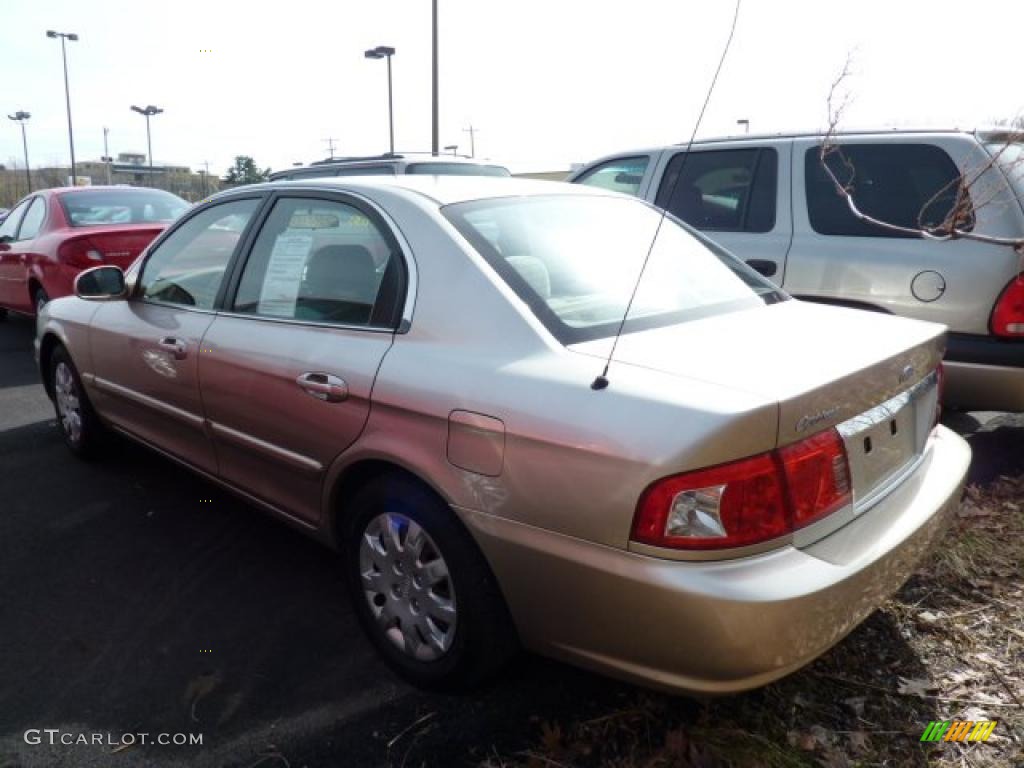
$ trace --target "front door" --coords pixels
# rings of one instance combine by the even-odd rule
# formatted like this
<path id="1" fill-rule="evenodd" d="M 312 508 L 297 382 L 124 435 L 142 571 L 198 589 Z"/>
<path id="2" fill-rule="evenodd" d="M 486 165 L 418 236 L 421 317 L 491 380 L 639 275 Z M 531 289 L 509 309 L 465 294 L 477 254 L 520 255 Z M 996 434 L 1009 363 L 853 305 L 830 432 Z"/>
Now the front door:
<path id="1" fill-rule="evenodd" d="M 224 203 L 203 209 L 178 226 L 148 254 L 132 298 L 102 305 L 93 319 L 90 338 L 93 361 L 93 388 L 97 410 L 115 425 L 213 475 L 218 469 L 213 447 L 206 433 L 198 380 L 198 366 L 203 350 L 201 341 L 214 319 L 215 302 L 230 261 L 244 231 L 260 203 L 259 196 Z"/>
<path id="2" fill-rule="evenodd" d="M 231 302 L 215 320 L 204 338 L 199 374 L 204 403 L 224 479 L 260 499 L 313 525 L 319 521 L 324 475 L 334 459 L 359 436 L 367 420 L 375 375 L 392 341 L 404 288 L 405 263 L 386 222 L 364 205 L 345 196 L 279 196 L 255 240 Z"/>
<path id="3" fill-rule="evenodd" d="M 36 198 L 31 198 L 24 201 L 13 210 L 0 226 L 0 306 L 23 311 L 28 310 L 27 291 L 25 284 L 25 269 L 23 245 L 19 240 L 19 226 L 26 211 Z"/>

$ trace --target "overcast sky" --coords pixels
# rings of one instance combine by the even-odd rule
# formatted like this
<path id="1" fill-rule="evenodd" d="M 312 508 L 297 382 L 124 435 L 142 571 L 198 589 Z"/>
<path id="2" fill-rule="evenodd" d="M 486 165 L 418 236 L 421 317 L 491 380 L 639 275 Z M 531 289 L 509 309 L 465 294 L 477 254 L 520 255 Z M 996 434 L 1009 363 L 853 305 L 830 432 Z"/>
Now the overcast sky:
<path id="1" fill-rule="evenodd" d="M 6 113 L 27 110 L 31 165 L 69 162 L 60 44 L 44 35 L 49 28 L 81 35 L 67 47 L 77 159 L 96 160 L 103 154 L 103 126 L 110 127 L 110 152 L 146 152 L 145 121 L 128 107 L 154 104 L 167 110 L 152 122 L 155 161 L 198 167 L 209 160 L 211 171 L 223 174 L 235 155 L 245 154 L 274 169 L 326 157 L 328 136 L 336 139 L 336 154 L 370 154 L 387 150 L 386 62 L 364 59 L 365 48 L 393 45 L 396 150 L 423 151 L 430 149 L 430 0 L 295 0 L 286 3 L 168 0 L 160 3 L 106 0 L 4 0 L 0 34 L 0 100 Z M 555 170 L 629 147 L 687 140 L 730 28 L 732 0 L 629 0 L 440 0 L 441 144 L 469 149 L 468 125 L 478 126 L 476 153 L 520 170 Z M 855 53 L 846 126 L 943 124 L 968 127 L 1018 115 L 1024 103 L 1019 81 L 1024 5 L 1016 0 L 975 0 L 969 3 L 908 0 L 744 0 L 733 45 L 701 128 L 701 136 L 735 133 L 737 118 L 750 119 L 752 132 L 822 128 L 828 87 L 851 50 Z M 21 161 L 20 132 L 12 121 L 0 132 L 0 162 Z"/>

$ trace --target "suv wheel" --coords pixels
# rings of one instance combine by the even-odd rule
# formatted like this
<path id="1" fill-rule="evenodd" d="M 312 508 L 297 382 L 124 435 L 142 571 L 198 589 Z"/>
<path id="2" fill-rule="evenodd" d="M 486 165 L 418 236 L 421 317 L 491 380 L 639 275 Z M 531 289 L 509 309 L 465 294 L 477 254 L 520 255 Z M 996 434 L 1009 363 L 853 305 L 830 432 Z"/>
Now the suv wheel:
<path id="1" fill-rule="evenodd" d="M 81 457 L 88 458 L 94 456 L 98 450 L 103 437 L 104 428 L 94 411 L 81 383 L 79 375 L 65 348 L 57 347 L 54 351 L 50 361 L 50 379 L 58 425 L 66 444 L 72 452 Z"/>
<path id="2" fill-rule="evenodd" d="M 377 477 L 356 493 L 345 538 L 346 570 L 356 611 L 370 639 L 391 667 L 412 683 L 427 688 L 455 691 L 472 687 L 495 675 L 518 647 L 515 631 L 494 576 L 469 534 L 442 500 L 411 477 L 395 473 Z"/>

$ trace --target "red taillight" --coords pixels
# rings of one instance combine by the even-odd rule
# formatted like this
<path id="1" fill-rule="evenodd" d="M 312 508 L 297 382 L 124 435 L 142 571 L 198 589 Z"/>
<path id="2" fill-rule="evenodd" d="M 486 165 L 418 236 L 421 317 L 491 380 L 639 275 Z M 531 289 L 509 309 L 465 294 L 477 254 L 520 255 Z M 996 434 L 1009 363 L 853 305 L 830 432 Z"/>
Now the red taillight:
<path id="1" fill-rule="evenodd" d="M 67 240 L 58 247 L 58 257 L 60 261 L 71 266 L 82 269 L 90 268 L 104 264 L 104 255 L 97 245 L 89 237 L 80 237 Z"/>
<path id="2" fill-rule="evenodd" d="M 641 496 L 634 519 L 632 539 L 644 544 L 681 549 L 721 549 L 745 546 L 777 538 L 825 517 L 851 502 L 848 464 L 844 447 L 836 430 L 832 429 L 790 446 L 731 463 L 665 478 L 650 485 Z"/>
<path id="3" fill-rule="evenodd" d="M 783 448 L 778 451 L 781 458 L 790 502 L 792 506 L 794 528 L 803 527 L 836 511 L 850 502 L 850 486 L 848 465 L 844 445 L 837 431 L 830 429 L 801 442 Z"/>
<path id="4" fill-rule="evenodd" d="M 1009 338 L 1024 338 L 1024 272 L 1012 280 L 1005 288 L 995 304 L 990 321 L 990 330 L 994 335 Z"/>

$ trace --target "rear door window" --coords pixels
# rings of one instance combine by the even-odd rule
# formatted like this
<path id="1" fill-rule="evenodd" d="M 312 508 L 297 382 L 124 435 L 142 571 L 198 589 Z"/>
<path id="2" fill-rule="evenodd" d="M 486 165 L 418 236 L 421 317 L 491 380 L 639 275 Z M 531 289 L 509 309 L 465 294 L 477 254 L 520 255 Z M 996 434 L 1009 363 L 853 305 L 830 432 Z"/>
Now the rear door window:
<path id="1" fill-rule="evenodd" d="M 850 190 L 859 210 L 868 216 L 903 227 L 916 228 L 941 225 L 955 204 L 960 175 L 957 166 L 945 151 L 933 144 L 841 144 L 838 151 L 829 154 L 826 161 L 838 180 Z M 826 235 L 911 238 L 917 235 L 888 230 L 858 219 L 849 208 L 845 198 L 837 194 L 833 183 L 821 165 L 820 147 L 811 147 L 805 154 L 805 179 L 809 221 L 815 232 Z M 973 216 L 966 228 L 973 226 Z"/>
<path id="2" fill-rule="evenodd" d="M 759 148 L 720 150 L 679 153 L 672 158 L 666 170 L 656 201 L 658 205 L 699 230 L 762 233 L 771 231 L 775 226 L 778 164 L 778 155 L 775 148 Z"/>
<path id="3" fill-rule="evenodd" d="M 637 195 L 642 181 L 650 160 L 649 156 L 644 155 L 632 157 L 615 159 L 596 166 L 574 181 L 586 185 L 633 195 Z"/>
<path id="4" fill-rule="evenodd" d="M 233 307 L 234 311 L 266 317 L 354 326 L 389 326 L 393 323 L 401 289 L 403 271 L 400 257 L 389 236 L 375 220 L 354 206 L 336 201 L 307 198 L 282 198 L 275 203 L 255 242 L 243 272 Z"/>
<path id="5" fill-rule="evenodd" d="M 26 212 L 18 232 L 17 240 L 26 240 L 35 238 L 41 228 L 45 215 L 46 208 L 44 200 L 40 197 L 36 197 Z"/>

